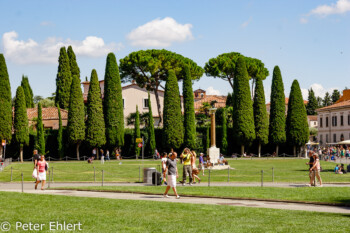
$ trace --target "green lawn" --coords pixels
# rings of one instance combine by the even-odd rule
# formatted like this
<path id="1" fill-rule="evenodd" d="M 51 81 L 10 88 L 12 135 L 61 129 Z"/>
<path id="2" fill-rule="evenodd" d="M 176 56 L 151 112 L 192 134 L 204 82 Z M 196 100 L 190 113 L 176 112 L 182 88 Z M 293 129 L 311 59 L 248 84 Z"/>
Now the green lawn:
<path id="1" fill-rule="evenodd" d="M 93 165 L 86 162 L 51 162 L 49 166 L 54 168 L 54 181 L 68 182 L 73 181 L 90 182 L 94 181 L 94 166 L 96 171 L 96 181 L 102 181 L 102 168 L 104 171 L 104 179 L 107 183 L 108 181 L 123 182 L 139 182 L 139 170 L 141 167 L 141 182 L 142 180 L 142 172 L 143 167 L 153 167 L 160 168 L 160 161 L 146 160 L 144 162 L 133 160 L 123 160 L 121 165 L 118 161 L 107 162 L 102 166 L 99 161 L 95 161 Z M 308 183 L 308 167 L 304 164 L 309 160 L 299 159 L 240 159 L 236 160 L 229 160 L 229 164 L 235 169 L 230 171 L 230 182 L 261 182 L 261 170 L 264 170 L 264 182 L 272 182 L 272 168 L 274 168 L 274 182 L 285 182 L 294 183 L 299 182 Z M 13 163 L 0 173 L 0 181 L 10 181 L 11 177 L 11 166 L 13 169 L 13 181 L 20 181 L 22 171 L 23 172 L 25 181 L 32 181 L 31 175 L 33 167 L 33 163 L 28 162 L 26 163 Z M 324 182 L 350 182 L 350 174 L 346 174 L 342 175 L 333 173 L 335 164 L 330 162 L 321 162 L 324 171 L 321 175 Z M 228 170 L 221 171 L 211 171 L 211 182 L 227 182 L 228 178 Z M 200 175 L 202 182 L 208 182 L 208 170 L 205 170 L 205 176 Z M 178 167 L 180 175 L 182 175 L 182 167 L 179 163 Z"/>
<path id="2" fill-rule="evenodd" d="M 350 187 L 328 187 L 316 188 L 312 187 L 294 188 L 261 187 L 198 187 L 194 186 L 190 187 L 186 186 L 185 187 L 179 186 L 177 188 L 180 195 L 210 196 L 215 197 L 247 198 L 253 198 L 271 200 L 279 200 L 302 201 L 311 202 L 334 203 L 348 205 L 350 205 Z M 162 194 L 165 190 L 165 186 L 136 186 L 105 186 L 103 187 L 65 187 L 61 189 L 93 190 L 119 191 L 128 192 L 138 192 L 158 194 Z M 171 190 L 169 193 L 174 194 Z"/>
<path id="3" fill-rule="evenodd" d="M 15 232 L 15 222 L 45 224 L 43 232 L 49 232 L 48 226 L 50 221 L 55 221 L 82 224 L 82 232 L 317 232 L 350 232 L 349 219 L 350 215 L 312 212 L 266 209 L 241 207 L 168 203 L 148 201 L 114 200 L 108 199 L 73 197 L 0 192 L 2 199 L 7 201 L 2 203 L 0 210 L 1 221 L 7 221 L 12 225 L 11 232 Z"/>

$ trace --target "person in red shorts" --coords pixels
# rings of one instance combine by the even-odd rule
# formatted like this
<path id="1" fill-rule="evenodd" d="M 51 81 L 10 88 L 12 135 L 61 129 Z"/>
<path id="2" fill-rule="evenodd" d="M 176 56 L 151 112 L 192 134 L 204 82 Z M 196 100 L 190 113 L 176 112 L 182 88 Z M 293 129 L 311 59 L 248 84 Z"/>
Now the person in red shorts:
<path id="1" fill-rule="evenodd" d="M 44 188 L 46 181 L 46 165 L 45 156 L 43 155 L 41 155 L 41 157 L 39 161 L 37 163 L 37 168 L 38 174 L 37 181 L 35 185 L 35 189 L 37 189 L 38 184 L 42 181 L 41 190 L 44 190 Z"/>

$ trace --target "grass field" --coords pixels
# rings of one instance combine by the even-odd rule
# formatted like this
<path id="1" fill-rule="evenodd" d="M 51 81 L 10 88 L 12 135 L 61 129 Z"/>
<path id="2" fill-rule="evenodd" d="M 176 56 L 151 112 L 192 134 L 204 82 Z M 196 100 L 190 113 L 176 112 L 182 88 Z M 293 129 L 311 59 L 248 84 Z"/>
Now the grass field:
<path id="1" fill-rule="evenodd" d="M 247 198 L 253 198 L 271 200 L 278 200 L 301 201 L 311 202 L 334 203 L 348 205 L 350 205 L 350 187 L 331 187 L 315 188 L 311 187 L 299 188 L 288 188 L 266 187 L 198 187 L 178 186 L 177 189 L 180 195 L 210 196 L 215 197 Z M 158 194 L 163 194 L 165 190 L 165 186 L 157 186 L 159 187 L 151 186 L 106 186 L 102 187 L 65 187 L 62 189 L 92 190 L 118 191 L 129 192 L 140 192 Z M 169 190 L 170 195 L 174 193 Z"/>
<path id="2" fill-rule="evenodd" d="M 89 182 L 94 181 L 94 168 L 95 166 L 96 181 L 102 181 L 102 170 L 104 170 L 104 181 L 125 182 L 139 182 L 139 168 L 141 172 L 141 182 L 142 178 L 143 167 L 155 167 L 160 170 L 160 161 L 146 160 L 144 162 L 133 160 L 123 160 L 121 164 L 114 160 L 103 165 L 98 160 L 91 164 L 83 161 L 79 162 L 75 161 L 67 162 L 51 162 L 50 166 L 54 171 L 54 181 L 68 182 L 72 181 Z M 275 182 L 287 182 L 291 183 L 302 182 L 308 183 L 308 167 L 304 164 L 309 160 L 301 159 L 255 159 L 251 160 L 247 159 L 240 159 L 236 160 L 229 160 L 230 166 L 236 169 L 230 171 L 230 182 L 261 182 L 261 170 L 264 170 L 264 182 L 271 182 L 273 172 Z M 7 182 L 11 180 L 11 166 L 13 170 L 13 181 L 20 181 L 22 171 L 24 175 L 24 181 L 32 181 L 31 175 L 33 167 L 33 163 L 27 162 L 25 163 L 13 163 L 0 173 L 0 181 Z M 350 182 L 350 174 L 339 175 L 332 172 L 336 164 L 329 162 L 320 162 L 324 170 L 321 175 L 324 182 Z M 221 171 L 211 171 L 211 182 L 228 182 L 228 170 Z M 208 170 L 205 170 L 205 176 L 200 176 L 203 182 L 208 182 Z M 180 177 L 182 173 L 182 165 L 179 164 L 178 166 Z"/>
<path id="3" fill-rule="evenodd" d="M 48 227 L 50 221 L 82 224 L 82 232 L 350 232 L 349 215 L 311 212 L 253 208 L 224 206 L 202 205 L 175 203 L 167 203 L 147 201 L 115 200 L 107 199 L 42 195 L 0 192 L 2 199 L 7 201 L 2 203 L 0 210 L 1 221 L 7 221 L 12 225 L 11 232 L 15 232 L 15 222 L 45 224 L 42 232 L 50 232 Z"/>

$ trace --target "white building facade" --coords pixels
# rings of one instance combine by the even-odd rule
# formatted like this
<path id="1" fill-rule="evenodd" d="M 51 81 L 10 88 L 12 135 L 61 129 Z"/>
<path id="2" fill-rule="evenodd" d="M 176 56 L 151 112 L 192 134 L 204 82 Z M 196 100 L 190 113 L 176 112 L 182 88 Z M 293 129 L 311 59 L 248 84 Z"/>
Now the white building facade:
<path id="1" fill-rule="evenodd" d="M 324 146 L 328 143 L 337 143 L 344 140 L 350 140 L 350 100 L 346 100 L 344 101 L 338 102 L 330 106 L 325 107 L 317 109 L 318 115 L 318 140 L 320 145 Z"/>

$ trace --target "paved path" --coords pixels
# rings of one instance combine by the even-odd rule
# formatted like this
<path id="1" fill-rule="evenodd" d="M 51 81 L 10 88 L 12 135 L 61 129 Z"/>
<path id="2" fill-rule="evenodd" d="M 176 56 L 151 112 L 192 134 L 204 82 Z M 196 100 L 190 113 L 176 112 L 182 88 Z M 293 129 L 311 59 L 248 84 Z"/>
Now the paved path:
<path id="1" fill-rule="evenodd" d="M 181 203 L 204 204 L 216 205 L 239 206 L 244 207 L 267 208 L 278 209 L 295 210 L 310 211 L 334 213 L 350 214 L 350 207 L 328 206 L 324 205 L 304 204 L 279 202 L 265 201 L 241 200 L 229 199 L 211 198 L 189 197 L 182 197 L 179 199 L 175 199 L 175 197 L 165 198 L 161 195 L 154 195 L 127 193 L 98 192 L 86 191 L 62 190 L 48 190 L 42 191 L 33 189 L 34 183 L 26 183 L 24 186 L 24 192 L 26 193 L 52 195 L 58 195 L 82 197 L 101 198 L 117 199 L 138 200 L 149 201 L 168 202 Z M 20 183 L 0 183 L 0 191 L 4 191 L 21 192 L 21 187 Z M 101 185 L 94 183 L 55 183 L 50 187 L 75 186 L 84 186 Z M 129 186 L 134 185 L 142 185 L 144 184 L 126 183 L 118 183 L 117 185 Z M 116 185 L 115 183 L 108 183 L 104 185 Z"/>
<path id="2" fill-rule="evenodd" d="M 238 187 L 261 187 L 261 183 L 259 182 L 211 182 L 209 186 L 215 187 L 213 186 Z M 49 184 L 51 188 L 56 187 L 73 187 L 94 186 L 100 186 L 103 184 L 100 182 L 54 182 Z M 307 187 L 307 183 L 280 183 L 264 182 L 263 187 L 281 187 L 290 188 Z M 21 190 L 21 182 L 0 182 L 0 191 L 4 189 Z M 138 183 L 128 183 L 108 182 L 104 182 L 103 186 L 151 186 L 150 184 Z M 323 187 L 350 187 L 350 183 L 324 183 Z M 34 186 L 34 182 L 24 182 L 24 190 L 31 190 Z M 194 184 L 194 186 L 208 186 L 208 182 L 204 182 L 199 184 Z M 182 184 L 178 184 L 179 187 Z M 46 183 L 46 188 L 48 185 Z"/>

